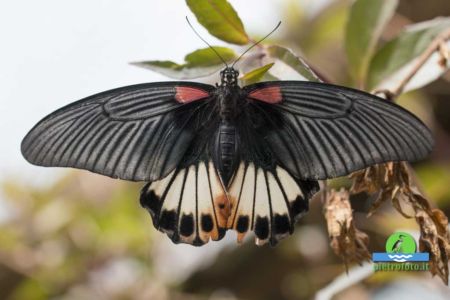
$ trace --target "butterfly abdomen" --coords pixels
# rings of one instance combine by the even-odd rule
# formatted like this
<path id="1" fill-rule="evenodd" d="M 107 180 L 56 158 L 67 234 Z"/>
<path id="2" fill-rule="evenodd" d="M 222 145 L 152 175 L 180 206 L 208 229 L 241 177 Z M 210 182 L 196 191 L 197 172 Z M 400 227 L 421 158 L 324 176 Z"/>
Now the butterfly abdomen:
<path id="1" fill-rule="evenodd" d="M 233 174 L 238 162 L 239 158 L 238 152 L 239 146 L 238 136 L 235 124 L 232 121 L 224 119 L 226 120 L 221 120 L 216 137 L 215 141 L 214 150 L 215 155 L 214 156 L 215 164 L 217 167 L 221 178 L 225 186 L 228 186 L 229 181 Z"/>

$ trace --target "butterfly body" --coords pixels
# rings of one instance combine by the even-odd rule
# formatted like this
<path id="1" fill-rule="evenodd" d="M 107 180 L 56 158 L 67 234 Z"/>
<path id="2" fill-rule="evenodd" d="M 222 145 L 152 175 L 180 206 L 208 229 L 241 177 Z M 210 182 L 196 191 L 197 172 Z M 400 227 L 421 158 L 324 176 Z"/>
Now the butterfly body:
<path id="1" fill-rule="evenodd" d="M 220 176 L 224 186 L 227 186 L 238 164 L 239 160 L 239 139 L 237 131 L 236 124 L 231 120 L 225 119 L 220 122 L 215 141 L 214 146 L 214 151 L 213 160 L 216 167 Z"/>
<path id="2" fill-rule="evenodd" d="M 308 201 L 319 189 L 318 180 L 342 176 L 374 164 L 390 161 L 416 161 L 426 157 L 432 148 L 433 140 L 429 131 L 421 121 L 401 107 L 365 92 L 330 84 L 296 81 L 278 81 L 258 83 L 242 87 L 238 86 L 238 71 L 228 67 L 221 72 L 221 82 L 215 86 L 192 82 L 163 82 L 134 85 L 103 92 L 78 101 L 60 109 L 44 118 L 24 138 L 21 147 L 24 157 L 33 164 L 44 166 L 73 167 L 124 180 L 148 182 L 141 191 L 140 204 L 149 211 L 155 227 L 169 236 L 173 241 L 199 245 L 222 238 L 228 229 L 236 230 L 239 242 L 250 232 L 254 233 L 257 244 L 276 243 L 293 232 L 295 223 L 308 209 Z"/>
<path id="3" fill-rule="evenodd" d="M 217 87 L 213 101 L 217 101 L 219 108 L 219 114 L 220 122 L 216 131 L 212 152 L 213 162 L 218 171 L 219 175 L 224 186 L 228 186 L 230 180 L 234 173 L 239 162 L 239 135 L 237 125 L 237 119 L 241 117 L 245 103 L 243 100 L 241 88 L 238 86 L 237 81 L 238 72 L 231 68 L 227 68 L 221 72 L 221 83 Z"/>

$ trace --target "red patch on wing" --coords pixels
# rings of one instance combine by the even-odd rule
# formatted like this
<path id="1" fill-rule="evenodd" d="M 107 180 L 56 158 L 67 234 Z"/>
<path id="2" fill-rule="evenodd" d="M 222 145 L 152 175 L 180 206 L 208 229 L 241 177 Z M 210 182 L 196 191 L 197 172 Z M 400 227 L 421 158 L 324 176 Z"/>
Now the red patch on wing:
<path id="1" fill-rule="evenodd" d="M 282 96 L 280 87 L 276 86 L 270 86 L 272 87 L 267 87 L 254 90 L 249 95 L 250 98 L 265 102 L 267 103 L 274 104 L 278 103 L 282 101 Z"/>
<path id="2" fill-rule="evenodd" d="M 209 93 L 201 89 L 189 87 L 176 87 L 176 93 L 175 98 L 178 102 L 183 103 L 188 103 L 205 98 L 209 96 Z"/>

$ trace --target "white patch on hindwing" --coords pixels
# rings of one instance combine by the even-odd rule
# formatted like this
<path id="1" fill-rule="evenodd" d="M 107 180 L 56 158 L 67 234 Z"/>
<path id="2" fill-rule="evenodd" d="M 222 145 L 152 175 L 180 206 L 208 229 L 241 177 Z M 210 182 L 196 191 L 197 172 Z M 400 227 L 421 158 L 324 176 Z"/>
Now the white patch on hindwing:
<path id="1" fill-rule="evenodd" d="M 185 169 L 174 171 L 161 180 L 151 183 L 145 194 L 151 195 L 150 204 L 143 206 L 150 207 L 153 213 L 152 217 L 159 230 L 165 232 L 176 242 L 182 242 L 197 245 L 207 243 L 210 239 L 217 240 L 221 239 L 227 229 L 236 230 L 238 242 L 242 242 L 248 232 L 253 231 L 255 235 L 255 242 L 259 245 L 267 243 L 275 244 L 281 239 L 292 233 L 294 220 L 307 209 L 307 201 L 303 197 L 303 193 L 299 183 L 287 171 L 280 167 L 276 167 L 274 171 L 265 170 L 256 166 L 252 162 L 240 164 L 235 173 L 226 193 L 223 188 L 217 172 L 212 162 L 199 161 L 197 165 L 192 165 Z"/>

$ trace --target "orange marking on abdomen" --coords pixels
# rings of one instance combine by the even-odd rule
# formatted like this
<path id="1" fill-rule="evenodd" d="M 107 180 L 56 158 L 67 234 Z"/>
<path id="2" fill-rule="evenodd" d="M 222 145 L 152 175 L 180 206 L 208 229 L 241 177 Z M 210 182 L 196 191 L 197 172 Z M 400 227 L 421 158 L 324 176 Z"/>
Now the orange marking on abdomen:
<path id="1" fill-rule="evenodd" d="M 183 103 L 188 103 L 205 98 L 209 96 L 209 93 L 201 89 L 189 87 L 176 87 L 176 91 L 175 98 L 178 102 Z"/>
<path id="2" fill-rule="evenodd" d="M 269 87 L 257 89 L 249 94 L 250 98 L 265 102 L 267 103 L 274 104 L 278 103 L 282 101 L 282 96 L 280 87 L 276 86 L 272 86 L 270 87 Z"/>
<path id="3" fill-rule="evenodd" d="M 231 211 L 230 202 L 225 194 L 220 195 L 214 199 L 214 203 L 216 208 L 218 223 L 219 227 L 223 228 L 227 228 L 227 224 L 229 219 L 231 215 Z"/>

